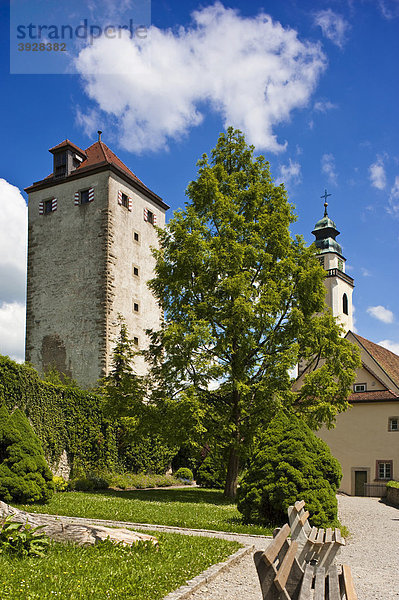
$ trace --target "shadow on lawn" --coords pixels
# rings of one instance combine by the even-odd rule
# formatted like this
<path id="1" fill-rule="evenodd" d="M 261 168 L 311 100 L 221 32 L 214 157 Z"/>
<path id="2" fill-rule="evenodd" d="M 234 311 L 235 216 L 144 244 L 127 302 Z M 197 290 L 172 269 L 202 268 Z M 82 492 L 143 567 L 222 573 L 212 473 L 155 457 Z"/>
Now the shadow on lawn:
<path id="1" fill-rule="evenodd" d="M 220 490 L 207 490 L 196 488 L 181 488 L 179 489 L 154 489 L 136 490 L 122 491 L 109 489 L 104 491 L 100 491 L 94 492 L 98 495 L 117 498 L 141 500 L 147 502 L 177 502 L 202 504 L 200 503 L 219 505 L 229 505 L 233 504 L 233 500 L 225 498 Z"/>

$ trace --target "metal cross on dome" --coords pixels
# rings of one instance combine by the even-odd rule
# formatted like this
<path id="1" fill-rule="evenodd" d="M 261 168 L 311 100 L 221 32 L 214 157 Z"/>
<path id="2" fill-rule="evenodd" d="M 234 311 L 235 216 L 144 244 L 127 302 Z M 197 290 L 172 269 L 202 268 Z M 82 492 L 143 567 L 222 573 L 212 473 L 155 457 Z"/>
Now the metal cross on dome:
<path id="1" fill-rule="evenodd" d="M 324 203 L 325 210 L 324 215 L 325 217 L 328 216 L 327 211 L 328 202 L 327 204 L 327 198 L 333 194 L 329 193 L 331 194 L 328 194 L 326 189 L 325 188 L 325 193 L 319 198 L 324 198 L 325 202 Z"/>

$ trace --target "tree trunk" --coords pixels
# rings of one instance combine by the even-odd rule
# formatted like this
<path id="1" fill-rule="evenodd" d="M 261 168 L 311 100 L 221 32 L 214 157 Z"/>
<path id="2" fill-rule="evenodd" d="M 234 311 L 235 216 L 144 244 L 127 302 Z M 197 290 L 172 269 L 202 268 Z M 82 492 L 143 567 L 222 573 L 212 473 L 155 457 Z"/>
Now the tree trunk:
<path id="1" fill-rule="evenodd" d="M 230 498 L 235 498 L 237 491 L 238 480 L 239 470 L 239 454 L 237 449 L 234 444 L 230 447 L 226 481 L 224 491 L 224 496 Z"/>
<path id="2" fill-rule="evenodd" d="M 33 527 L 44 526 L 39 530 L 53 540 L 61 542 L 72 542 L 78 545 L 93 545 L 100 541 L 108 539 L 115 543 L 122 543 L 125 545 L 131 545 L 142 542 L 150 542 L 158 546 L 158 541 L 155 537 L 145 534 L 136 532 L 123 528 L 106 527 L 89 523 L 73 523 L 73 518 L 31 513 L 19 510 L 5 503 L 0 501 L 0 519 L 11 515 L 11 520 L 22 523 L 31 525 Z"/>

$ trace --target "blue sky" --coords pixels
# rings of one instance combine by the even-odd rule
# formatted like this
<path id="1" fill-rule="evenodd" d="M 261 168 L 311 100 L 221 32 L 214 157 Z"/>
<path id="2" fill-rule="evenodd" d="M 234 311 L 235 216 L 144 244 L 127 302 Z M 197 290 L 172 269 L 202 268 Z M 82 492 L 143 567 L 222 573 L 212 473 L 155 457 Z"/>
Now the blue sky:
<path id="1" fill-rule="evenodd" d="M 303 234 L 307 242 L 313 241 L 311 230 L 324 211 L 321 196 L 326 188 L 330 194 L 329 213 L 338 227 L 349 274 L 355 278 L 354 298 L 356 330 L 362 335 L 399 353 L 398 259 L 399 241 L 399 129 L 398 112 L 399 0 L 273 1 L 249 1 L 211 2 L 155 0 L 142 8 L 151 9 L 149 33 L 145 41 L 125 34 L 117 39 L 100 38 L 75 48 L 74 74 L 65 74 L 61 64 L 50 74 L 10 74 L 10 3 L 0 0 L 1 48 L 0 132 L 2 137 L 0 183 L 0 352 L 22 360 L 23 350 L 26 213 L 23 188 L 51 172 L 51 156 L 47 150 L 67 137 L 83 149 L 97 139 L 96 129 L 102 129 L 104 142 L 150 187 L 174 209 L 184 206 L 186 184 L 196 176 L 196 160 L 216 144 L 218 134 L 229 124 L 242 129 L 258 153 L 267 156 L 276 182 L 284 181 L 299 218 L 292 231 Z M 124 23 L 135 10 L 131 0 L 116 3 L 111 0 L 82 0 L 77 18 L 86 17 L 99 23 Z M 32 73 L 32 54 L 20 52 L 18 68 Z M 52 0 L 36 0 L 49 16 L 59 3 Z M 11 30 L 11 54 L 15 59 L 15 31 Z M 36 70 L 48 68 L 42 63 Z"/>

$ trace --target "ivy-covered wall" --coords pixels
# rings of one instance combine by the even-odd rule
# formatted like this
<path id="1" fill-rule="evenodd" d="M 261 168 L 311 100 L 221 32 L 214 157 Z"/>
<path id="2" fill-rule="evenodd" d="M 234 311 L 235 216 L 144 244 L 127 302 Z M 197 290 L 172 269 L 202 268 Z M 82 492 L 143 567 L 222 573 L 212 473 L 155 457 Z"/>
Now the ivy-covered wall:
<path id="1" fill-rule="evenodd" d="M 118 461 L 116 434 L 116 426 L 104 418 L 100 408 L 100 398 L 94 394 L 72 387 L 57 385 L 40 380 L 36 371 L 31 366 L 18 364 L 6 357 L 0 355 L 0 403 L 5 402 L 6 407 L 11 410 L 16 406 L 22 409 L 29 419 L 42 444 L 47 460 L 52 467 L 57 464 L 64 450 L 75 476 L 92 469 L 99 470 L 116 470 Z"/>

